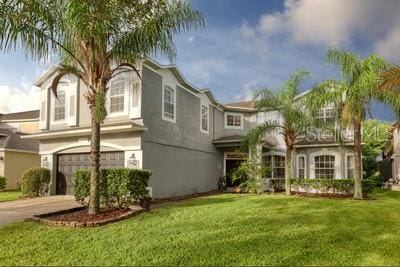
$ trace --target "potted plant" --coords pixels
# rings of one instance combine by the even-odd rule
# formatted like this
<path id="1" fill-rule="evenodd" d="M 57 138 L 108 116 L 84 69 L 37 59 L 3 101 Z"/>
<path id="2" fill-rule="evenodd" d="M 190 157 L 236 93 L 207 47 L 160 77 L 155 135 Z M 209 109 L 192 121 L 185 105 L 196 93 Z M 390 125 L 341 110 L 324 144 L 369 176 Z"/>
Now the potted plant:
<path id="1" fill-rule="evenodd" d="M 146 195 L 140 199 L 140 205 L 143 209 L 147 211 L 151 209 L 150 208 L 152 197 L 148 195 Z"/>

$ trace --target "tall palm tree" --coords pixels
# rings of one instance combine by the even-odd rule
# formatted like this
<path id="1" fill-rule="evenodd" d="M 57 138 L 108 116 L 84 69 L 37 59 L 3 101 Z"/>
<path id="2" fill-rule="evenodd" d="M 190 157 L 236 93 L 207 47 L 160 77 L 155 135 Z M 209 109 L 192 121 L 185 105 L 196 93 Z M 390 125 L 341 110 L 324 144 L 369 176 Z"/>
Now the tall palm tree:
<path id="1" fill-rule="evenodd" d="M 261 89 L 256 93 L 254 98 L 256 101 L 255 105 L 258 112 L 264 112 L 274 110 L 279 111 L 282 120 L 268 120 L 254 128 L 249 132 L 244 141 L 245 145 L 252 147 L 261 141 L 265 134 L 272 131 L 278 130 L 280 135 L 283 137 L 286 147 L 285 168 L 285 190 L 286 194 L 290 195 L 290 182 L 292 171 L 292 160 L 294 151 L 294 147 L 299 136 L 303 134 L 311 121 L 310 117 L 304 107 L 304 99 L 299 99 L 299 85 L 304 79 L 309 77 L 309 72 L 305 70 L 298 70 L 290 76 L 289 80 L 284 83 L 281 90 L 277 93 L 273 93 L 271 89 L 265 88 Z"/>
<path id="2" fill-rule="evenodd" d="M 313 109 L 322 107 L 333 102 L 340 103 L 341 107 L 341 121 L 343 127 L 352 127 L 354 134 L 354 157 L 355 161 L 354 184 L 354 199 L 360 199 L 363 197 L 362 192 L 362 174 L 361 145 L 361 124 L 370 110 L 372 100 L 380 100 L 384 101 L 386 96 L 378 89 L 378 80 L 380 72 L 386 68 L 386 62 L 374 54 L 364 58 L 362 58 L 356 54 L 335 49 L 330 49 L 327 54 L 326 59 L 327 63 L 333 64 L 339 66 L 341 72 L 342 80 L 327 80 L 316 86 L 309 98 L 309 104 Z"/>
<path id="3" fill-rule="evenodd" d="M 36 59 L 41 59 L 53 55 L 58 56 L 60 61 L 59 71 L 52 84 L 52 89 L 55 94 L 58 83 L 65 74 L 73 74 L 80 78 L 88 87 L 88 91 L 85 96 L 91 112 L 91 166 L 89 214 L 98 213 L 99 205 L 98 185 L 100 162 L 100 125 L 106 116 L 105 105 L 105 95 L 108 83 L 113 77 L 123 72 L 132 71 L 137 71 L 136 64 L 137 60 L 155 52 L 159 52 L 173 59 L 175 55 L 173 35 L 204 25 L 203 16 L 197 11 L 193 10 L 187 2 L 171 0 L 146 0 L 142 1 L 122 0 L 1 0 L 0 4 L 0 49 L 10 51 L 21 45 L 27 54 Z"/>

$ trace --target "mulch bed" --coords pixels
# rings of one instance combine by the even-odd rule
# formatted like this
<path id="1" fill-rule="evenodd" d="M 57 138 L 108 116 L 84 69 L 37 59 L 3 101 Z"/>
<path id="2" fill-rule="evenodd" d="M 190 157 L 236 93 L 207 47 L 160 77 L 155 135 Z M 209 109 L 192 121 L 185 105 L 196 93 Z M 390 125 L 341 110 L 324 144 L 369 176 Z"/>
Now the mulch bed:
<path id="1" fill-rule="evenodd" d="M 71 227 L 91 227 L 100 226 L 112 222 L 123 220 L 143 212 L 142 208 L 122 210 L 120 209 L 105 209 L 101 210 L 98 214 L 94 215 L 88 215 L 86 208 L 81 207 L 68 210 L 34 216 L 26 220 L 30 221 L 34 221 L 49 225 L 55 225 Z"/>

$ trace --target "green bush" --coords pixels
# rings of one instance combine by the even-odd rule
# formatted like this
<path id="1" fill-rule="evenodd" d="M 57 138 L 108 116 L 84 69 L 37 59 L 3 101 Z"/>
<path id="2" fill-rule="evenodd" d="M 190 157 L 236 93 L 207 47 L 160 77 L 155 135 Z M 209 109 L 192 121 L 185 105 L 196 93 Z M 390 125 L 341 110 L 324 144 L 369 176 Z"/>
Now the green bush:
<path id="1" fill-rule="evenodd" d="M 148 193 L 147 188 L 149 179 L 152 171 L 136 169 L 116 168 L 114 169 L 102 170 L 101 173 L 99 188 L 100 194 L 100 200 L 103 206 L 111 207 L 126 208 L 135 201 L 145 197 Z M 76 200 L 84 205 L 88 204 L 87 200 L 90 194 L 90 171 L 86 170 L 76 172 L 75 177 L 75 190 L 74 194 Z"/>
<path id="2" fill-rule="evenodd" d="M 0 191 L 4 190 L 6 186 L 6 177 L 2 176 L 0 176 Z"/>
<path id="3" fill-rule="evenodd" d="M 381 176 L 380 172 L 377 172 L 375 173 L 371 176 L 366 179 L 364 179 L 370 181 L 373 185 L 373 186 L 377 188 L 382 186 L 384 179 L 382 175 Z"/>
<path id="4" fill-rule="evenodd" d="M 345 194 L 349 195 L 353 194 L 354 190 L 354 179 L 291 179 L 291 183 L 292 191 L 296 191 L 296 189 L 301 189 L 307 193 L 315 193 L 324 194 L 328 193 L 339 194 Z M 363 193 L 366 197 L 367 194 L 372 192 L 374 188 L 374 182 L 370 180 L 364 179 L 366 180 L 362 180 Z"/>
<path id="5" fill-rule="evenodd" d="M 232 181 L 234 182 L 236 181 L 240 183 L 240 187 L 242 191 L 253 193 L 258 193 L 262 192 L 265 185 L 265 181 L 266 181 L 265 177 L 269 176 L 270 172 L 270 168 L 264 166 L 260 166 L 256 161 L 252 160 L 247 160 L 243 162 L 238 168 L 232 172 Z"/>
<path id="6" fill-rule="evenodd" d="M 23 195 L 26 196 L 32 197 L 43 196 L 47 195 L 49 189 L 50 175 L 51 177 L 50 171 L 49 169 L 43 168 L 32 168 L 26 171 L 25 171 L 22 177 L 22 187 L 21 187 Z"/>

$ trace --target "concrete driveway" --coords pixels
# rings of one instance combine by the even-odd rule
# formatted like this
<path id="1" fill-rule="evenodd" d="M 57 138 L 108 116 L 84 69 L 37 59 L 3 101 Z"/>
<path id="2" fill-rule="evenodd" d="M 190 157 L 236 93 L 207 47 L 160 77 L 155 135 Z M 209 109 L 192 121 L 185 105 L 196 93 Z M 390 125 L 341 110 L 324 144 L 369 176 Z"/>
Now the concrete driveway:
<path id="1" fill-rule="evenodd" d="M 81 206 L 80 204 L 75 201 L 73 196 L 50 196 L 48 197 L 43 197 L 31 199 L 27 199 L 4 202 L 0 202 L 0 225 L 8 224 L 18 222 L 30 217 L 36 215 L 53 212 L 69 209 Z"/>

